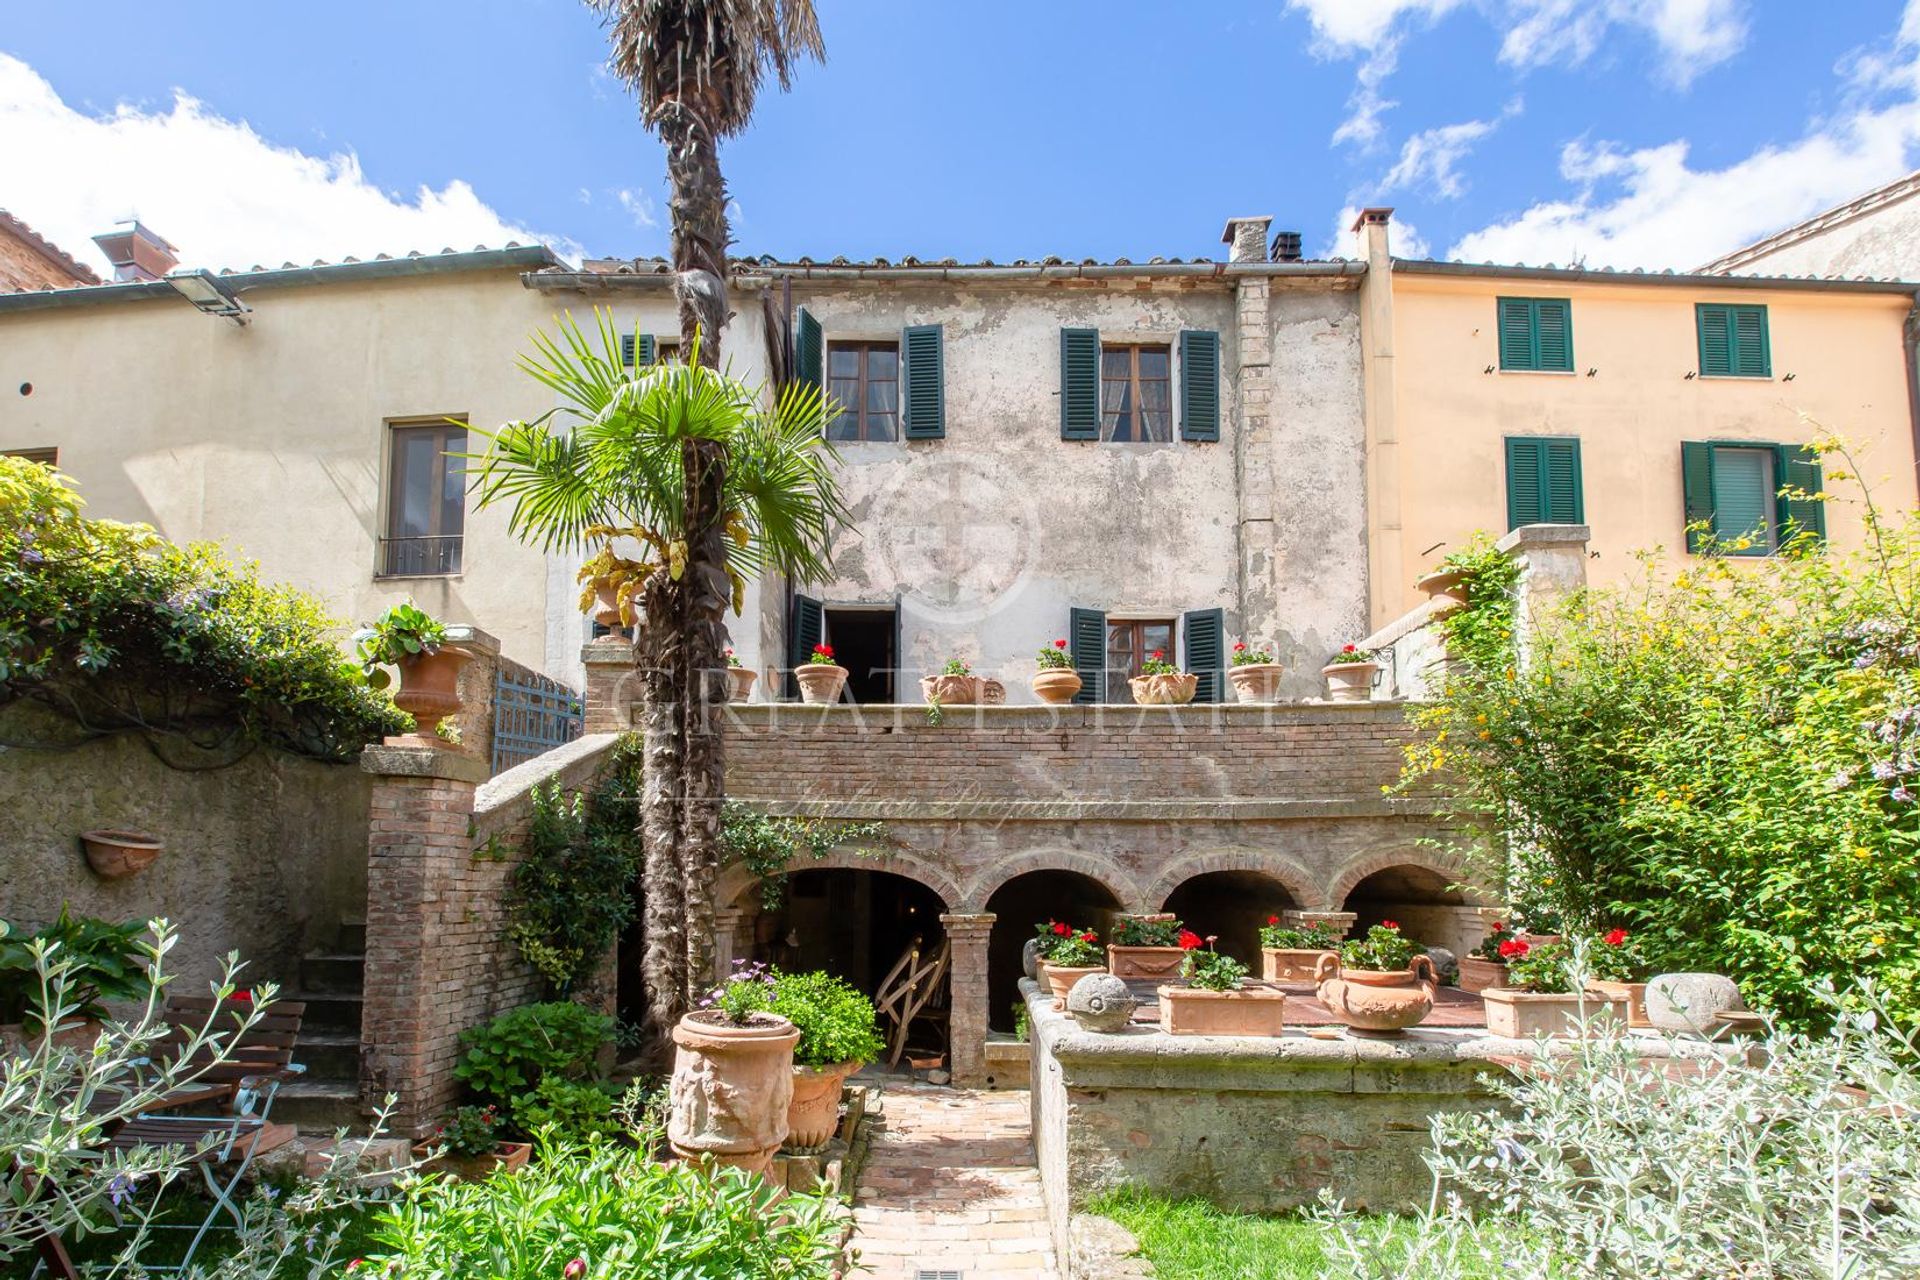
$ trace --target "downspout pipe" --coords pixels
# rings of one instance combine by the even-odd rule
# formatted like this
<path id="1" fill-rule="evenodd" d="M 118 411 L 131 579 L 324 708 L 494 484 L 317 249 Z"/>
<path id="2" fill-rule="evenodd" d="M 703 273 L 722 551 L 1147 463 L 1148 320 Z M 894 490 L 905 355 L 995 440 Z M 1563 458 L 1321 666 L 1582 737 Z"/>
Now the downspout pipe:
<path id="1" fill-rule="evenodd" d="M 1916 292 L 1903 324 L 1903 344 L 1907 384 L 1910 436 L 1916 473 L 1916 482 L 1920 484 L 1920 292 Z"/>

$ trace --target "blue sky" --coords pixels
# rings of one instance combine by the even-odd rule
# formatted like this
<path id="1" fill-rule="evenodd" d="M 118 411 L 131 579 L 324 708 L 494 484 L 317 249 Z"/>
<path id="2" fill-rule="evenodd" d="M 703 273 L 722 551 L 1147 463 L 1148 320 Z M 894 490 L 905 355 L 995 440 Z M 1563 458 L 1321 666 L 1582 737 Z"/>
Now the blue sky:
<path id="1" fill-rule="evenodd" d="M 792 94 L 767 93 L 751 132 L 725 147 L 741 251 L 824 257 L 1216 256 L 1225 215 L 1269 212 L 1317 251 L 1344 248 L 1335 231 L 1355 205 L 1395 204 L 1402 251 L 1518 261 L 1686 267 L 1908 171 L 1920 156 L 1920 17 L 1878 0 L 1809 6 L 1793 0 L 1276 0 L 1187 4 L 1045 2 L 948 4 L 820 0 L 829 62 L 804 68 Z M 19 6 L 0 32 L 0 203 L 77 252 L 116 218 L 136 214 L 178 244 L 186 261 L 222 267 L 538 237 L 592 256 L 664 252 L 662 157 L 621 87 L 605 75 L 598 20 L 575 0 L 165 5 L 96 4 Z"/>

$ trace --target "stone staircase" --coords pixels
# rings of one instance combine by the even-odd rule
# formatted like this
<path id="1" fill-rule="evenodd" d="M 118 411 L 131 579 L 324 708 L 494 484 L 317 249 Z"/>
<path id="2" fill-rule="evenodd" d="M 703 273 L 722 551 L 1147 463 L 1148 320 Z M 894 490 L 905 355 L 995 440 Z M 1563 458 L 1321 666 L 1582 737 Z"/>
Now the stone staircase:
<path id="1" fill-rule="evenodd" d="M 365 925 L 358 921 L 342 923 L 334 948 L 307 953 L 301 960 L 298 990 L 284 993 L 285 999 L 305 1002 L 306 1010 L 293 1061 L 307 1068 L 303 1078 L 281 1088 L 271 1116 L 275 1121 L 293 1124 L 303 1132 L 331 1133 L 338 1128 L 363 1129 L 369 1121 L 360 1108 L 358 1083 L 365 954 Z"/>

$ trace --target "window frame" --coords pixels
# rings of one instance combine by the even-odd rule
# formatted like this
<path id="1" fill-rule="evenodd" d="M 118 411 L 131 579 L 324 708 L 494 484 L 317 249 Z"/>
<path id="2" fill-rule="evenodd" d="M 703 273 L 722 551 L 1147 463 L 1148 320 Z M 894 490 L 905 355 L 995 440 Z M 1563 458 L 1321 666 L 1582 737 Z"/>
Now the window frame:
<path id="1" fill-rule="evenodd" d="M 901 342 L 898 338 L 830 338 L 823 344 L 822 369 L 822 388 L 828 395 L 836 379 L 833 373 L 833 356 L 837 351 L 854 350 L 859 352 L 859 370 L 856 380 L 858 405 L 853 407 L 842 404 L 842 413 L 822 426 L 825 439 L 834 444 L 879 444 L 898 443 L 904 438 L 903 397 L 904 385 Z M 891 437 L 875 438 L 869 430 L 868 388 L 876 382 L 891 381 L 895 388 Z M 869 357 L 875 349 L 890 350 L 895 359 L 895 376 L 890 380 L 869 378 Z M 849 437 L 836 437 L 833 433 L 835 426 L 847 415 L 855 416 L 856 434 Z"/>
<path id="2" fill-rule="evenodd" d="M 41 447 L 27 447 L 0 450 L 0 455 L 17 458 L 57 468 L 59 464 L 59 446 L 43 446 Z"/>
<path id="3" fill-rule="evenodd" d="M 1127 681 L 1142 674 L 1141 668 L 1149 651 L 1144 644 L 1144 630 L 1149 627 L 1167 627 L 1169 660 L 1178 665 L 1179 619 L 1177 615 L 1157 616 L 1117 617 L 1110 615 L 1105 618 L 1102 653 L 1103 671 L 1106 687 L 1101 692 L 1101 702 L 1130 705 L 1133 701 Z M 1113 637 L 1115 630 L 1130 629 L 1134 645 L 1128 670 L 1122 672 L 1113 662 Z M 1116 696 L 1115 680 L 1119 680 L 1118 691 L 1126 696 Z"/>
<path id="4" fill-rule="evenodd" d="M 1102 333 L 1099 345 L 1096 387 L 1096 406 L 1098 414 L 1097 442 L 1103 444 L 1171 444 L 1177 441 L 1177 426 L 1175 341 L 1143 337 L 1130 341 L 1109 341 Z M 1106 400 L 1106 388 L 1110 381 L 1106 367 L 1107 355 L 1126 351 L 1129 356 L 1129 374 L 1125 382 L 1129 389 L 1131 407 L 1128 412 L 1134 424 L 1135 439 L 1117 440 L 1108 435 Z M 1166 406 L 1164 410 L 1166 433 L 1164 438 L 1148 439 L 1138 438 L 1144 411 L 1143 382 L 1164 382 L 1166 389 Z M 1167 362 L 1166 378 L 1142 379 L 1140 372 L 1140 354 L 1145 351 L 1164 352 Z"/>
<path id="5" fill-rule="evenodd" d="M 1761 505 L 1766 514 L 1765 524 L 1766 540 L 1746 550 L 1723 550 L 1718 554 L 1742 558 L 1766 558 L 1779 554 L 1781 527 L 1778 493 L 1785 483 L 1780 462 L 1781 446 L 1768 441 L 1707 441 L 1710 456 L 1709 495 L 1713 508 L 1710 530 L 1717 546 L 1734 537 L 1747 536 L 1751 530 L 1730 536 L 1721 529 L 1718 495 L 1712 488 L 1719 475 L 1718 457 L 1725 452 L 1741 452 L 1762 455 L 1766 460 L 1766 472 L 1772 483 L 1771 488 L 1762 488 Z"/>
<path id="6" fill-rule="evenodd" d="M 443 501 L 435 501 L 430 508 L 428 534 L 400 534 L 396 525 L 403 512 L 406 474 L 402 446 L 407 437 L 431 431 L 438 437 L 438 492 L 444 493 L 449 461 L 455 455 L 448 448 L 448 438 L 457 431 L 462 437 L 461 452 L 472 429 L 465 413 L 389 419 L 384 423 L 385 459 L 381 536 L 377 539 L 375 579 L 459 577 L 464 571 L 465 485 L 461 486 L 461 528 L 451 535 L 440 531 L 446 507 Z M 442 559 L 449 567 L 412 570 L 392 568 L 397 544 L 406 542 L 428 542 L 452 553 Z"/>

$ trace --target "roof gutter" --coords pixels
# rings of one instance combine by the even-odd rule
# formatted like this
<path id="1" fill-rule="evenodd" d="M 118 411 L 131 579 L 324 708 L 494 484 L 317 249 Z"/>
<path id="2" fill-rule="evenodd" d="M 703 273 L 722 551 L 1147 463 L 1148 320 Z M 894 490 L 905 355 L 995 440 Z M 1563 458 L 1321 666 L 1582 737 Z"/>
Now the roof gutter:
<path id="1" fill-rule="evenodd" d="M 728 284 L 743 288 L 767 288 L 775 281 L 857 282 L 862 281 L 981 283 L 1162 278 L 1229 281 L 1247 277 L 1354 278 L 1366 274 L 1364 261 L 1306 263 L 1241 263 L 1075 264 L 1008 266 L 850 266 L 778 265 L 750 268 L 735 274 Z M 523 275 L 523 284 L 532 289 L 602 292 L 671 287 L 676 277 L 670 270 L 628 273 L 549 270 Z"/>
<path id="2" fill-rule="evenodd" d="M 301 286 L 351 283 L 489 270 L 537 270 L 561 265 L 561 259 L 543 244 L 447 254 L 424 255 L 219 274 L 215 278 L 236 294 L 257 290 Z M 119 283 L 54 290 L 0 294 L 0 313 L 110 304 L 156 298 L 180 298 L 178 292 L 164 280 Z"/>
<path id="3" fill-rule="evenodd" d="M 1394 274 L 1450 276 L 1496 279 L 1532 279 L 1579 283 L 1671 286 L 1698 289 L 1706 288 L 1787 291 L 1836 292 L 1913 295 L 1913 283 L 1889 280 L 1833 280 L 1799 277 L 1727 276 L 1715 274 L 1599 270 L 1580 268 L 1531 267 L 1394 259 L 1392 266 Z"/>

